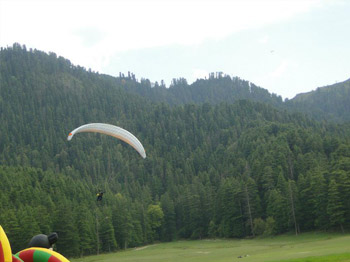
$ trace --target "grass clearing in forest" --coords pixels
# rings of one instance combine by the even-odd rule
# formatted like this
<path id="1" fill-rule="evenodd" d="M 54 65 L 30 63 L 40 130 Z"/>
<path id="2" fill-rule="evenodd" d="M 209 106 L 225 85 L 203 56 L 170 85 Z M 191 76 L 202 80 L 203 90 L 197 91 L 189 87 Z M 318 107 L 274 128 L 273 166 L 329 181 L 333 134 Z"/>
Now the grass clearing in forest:
<path id="1" fill-rule="evenodd" d="M 216 239 L 185 241 L 179 241 L 168 243 L 163 243 L 130 249 L 113 253 L 96 256 L 91 256 L 78 259 L 71 259 L 72 262 L 149 262 L 203 262 L 215 261 L 216 262 L 225 262 L 274 261 L 295 262 L 308 261 L 312 262 L 317 261 L 327 262 L 329 261 L 350 262 L 350 234 L 306 233 L 298 236 L 292 235 L 286 235 L 269 238 L 248 239 L 238 240 Z"/>

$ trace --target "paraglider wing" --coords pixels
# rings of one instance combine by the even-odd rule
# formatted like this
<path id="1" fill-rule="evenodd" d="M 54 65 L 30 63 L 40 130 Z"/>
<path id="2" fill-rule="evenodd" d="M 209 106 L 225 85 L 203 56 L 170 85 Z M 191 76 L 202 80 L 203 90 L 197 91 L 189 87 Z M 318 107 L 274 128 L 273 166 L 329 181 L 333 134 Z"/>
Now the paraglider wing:
<path id="1" fill-rule="evenodd" d="M 146 155 L 145 150 L 143 146 L 139 140 L 132 134 L 126 130 L 122 128 L 113 125 L 101 123 L 91 123 L 89 124 L 83 125 L 73 130 L 67 137 L 68 141 L 72 139 L 75 134 L 83 132 L 95 132 L 104 134 L 115 137 L 127 143 L 133 147 L 143 158 L 146 158 Z"/>

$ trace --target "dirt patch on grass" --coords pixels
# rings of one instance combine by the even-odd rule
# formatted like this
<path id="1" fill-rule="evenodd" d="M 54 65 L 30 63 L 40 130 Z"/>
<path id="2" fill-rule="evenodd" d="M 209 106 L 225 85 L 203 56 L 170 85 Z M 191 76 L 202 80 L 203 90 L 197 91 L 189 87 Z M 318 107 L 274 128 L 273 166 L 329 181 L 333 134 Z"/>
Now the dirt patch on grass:
<path id="1" fill-rule="evenodd" d="M 145 249 L 151 246 L 157 246 L 155 245 L 146 245 L 148 246 L 139 247 L 134 249 L 134 251 L 137 251 Z"/>

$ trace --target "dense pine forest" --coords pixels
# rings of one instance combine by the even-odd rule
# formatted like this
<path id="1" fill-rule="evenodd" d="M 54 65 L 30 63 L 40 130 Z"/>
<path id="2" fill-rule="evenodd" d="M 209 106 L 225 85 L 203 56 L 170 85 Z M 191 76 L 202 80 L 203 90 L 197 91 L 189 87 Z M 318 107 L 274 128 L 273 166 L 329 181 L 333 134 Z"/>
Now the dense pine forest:
<path id="1" fill-rule="evenodd" d="M 273 235 L 288 232 L 299 233 L 316 230 L 328 230 L 345 232 L 350 230 L 350 154 L 349 95 L 339 100 L 336 114 L 324 106 L 321 112 L 317 107 L 324 105 L 319 95 L 309 95 L 303 98 L 304 107 L 296 100 L 283 101 L 280 97 L 241 79 L 218 74 L 188 85 L 185 79 L 176 79 L 169 88 L 157 83 L 153 84 L 147 79 L 137 80 L 133 74 L 111 77 L 74 65 L 67 59 L 16 44 L 0 50 L 0 222 L 8 236 L 14 253 L 24 248 L 32 236 L 42 233 L 58 232 L 59 240 L 54 248 L 67 257 L 83 256 L 143 245 L 157 241 L 171 241 L 179 239 L 226 238 L 241 238 Z M 142 159 L 132 147 L 114 138 L 98 134 L 79 134 L 71 141 L 67 141 L 68 133 L 80 125 L 93 122 L 109 123 L 127 129 L 140 139 L 147 152 L 147 159 Z M 349 82 L 345 82 L 333 92 L 349 92 Z M 105 191 L 103 201 L 96 202 L 96 193 L 100 190 Z M 319 102 L 313 108 L 307 97 Z M 297 112 L 293 103 L 303 111 Z M 318 115 L 306 114 L 319 111 Z"/>
<path id="2" fill-rule="evenodd" d="M 319 120 L 326 119 L 331 119 L 332 121 L 343 122 L 350 122 L 350 79 L 346 80 L 346 81 L 329 86 L 318 88 L 314 91 L 298 95 L 294 98 L 290 100 L 286 101 L 286 105 L 289 109 L 302 111 L 308 114 L 314 118 Z"/>

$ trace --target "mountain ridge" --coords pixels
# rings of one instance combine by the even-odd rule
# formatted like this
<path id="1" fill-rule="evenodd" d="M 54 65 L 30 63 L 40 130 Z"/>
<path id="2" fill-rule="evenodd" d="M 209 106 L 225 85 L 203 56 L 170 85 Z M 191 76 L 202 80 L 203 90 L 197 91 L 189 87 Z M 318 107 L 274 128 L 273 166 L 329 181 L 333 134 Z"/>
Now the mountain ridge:
<path id="1" fill-rule="evenodd" d="M 302 113 L 291 111 L 262 101 L 244 100 L 244 96 L 261 92 L 268 96 L 261 96 L 272 103 L 276 100 L 265 91 L 238 80 L 242 87 L 233 87 L 233 80 L 223 76 L 197 83 L 197 87 L 208 92 L 201 100 L 190 95 L 196 93 L 181 81 L 172 88 L 172 105 L 159 101 L 155 102 L 149 99 L 151 87 L 157 89 L 154 99 L 166 101 L 169 97 L 168 88 L 146 86 L 145 80 L 138 82 L 132 74 L 116 78 L 99 74 L 71 64 L 69 60 L 36 50 L 28 50 L 18 45 L 0 52 L 0 224 L 6 229 L 14 252 L 24 249 L 31 236 L 41 233 L 58 232 L 60 239 L 56 246 L 60 253 L 72 257 L 113 251 L 160 241 L 171 241 L 177 239 L 228 238 L 246 238 L 263 234 L 272 235 L 293 231 L 297 234 L 301 231 L 350 229 L 350 197 L 350 125 L 315 120 Z M 147 159 L 142 159 L 133 148 L 112 137 L 88 133 L 77 135 L 73 141 L 67 141 L 67 134 L 77 126 L 90 122 L 99 122 L 117 125 L 131 132 L 140 140 L 147 152 Z M 211 101 L 220 87 L 208 88 L 208 83 L 212 86 L 225 83 L 221 96 L 233 90 L 242 97 L 233 102 Z M 96 192 L 105 191 L 102 203 L 96 201 Z M 143 91 L 144 95 L 125 91 L 133 88 Z M 188 99 L 186 104 L 176 104 L 181 98 Z"/>
<path id="2" fill-rule="evenodd" d="M 15 44 L 7 49 L 2 48 L 0 52 L 4 55 L 7 50 L 17 49 L 25 52 L 32 53 L 36 52 L 36 56 L 43 56 L 47 55 L 51 60 L 57 59 L 56 69 L 52 68 L 53 63 L 48 66 L 42 66 L 44 72 L 52 73 L 59 68 L 65 72 L 71 71 L 72 74 L 88 74 L 92 81 L 102 81 L 108 86 L 126 91 L 131 94 L 136 94 L 142 99 L 146 99 L 151 102 L 164 103 L 171 105 L 197 104 L 206 103 L 214 104 L 221 103 L 233 103 L 239 100 L 246 99 L 270 104 L 282 110 L 286 109 L 296 112 L 307 114 L 317 120 L 341 122 L 350 122 L 350 115 L 346 112 L 350 112 L 350 94 L 349 87 L 350 79 L 342 82 L 317 88 L 317 89 L 309 92 L 298 94 L 293 98 L 282 100 L 282 97 L 277 94 L 271 93 L 267 90 L 239 77 L 231 77 L 220 72 L 215 74 L 211 73 L 207 79 L 199 79 L 191 84 L 188 84 L 185 78 L 174 79 L 168 88 L 163 81 L 153 83 L 148 79 L 142 78 L 139 82 L 134 74 L 129 72 L 126 76 L 120 72 L 118 77 L 98 73 L 87 70 L 83 67 L 73 65 L 69 60 L 62 57 L 57 57 L 55 53 L 51 53 L 47 54 L 41 51 L 31 49 L 28 51 L 23 47 L 18 44 Z M 87 84 L 92 83 L 79 83 L 82 87 Z M 78 80 L 75 84 L 79 85 Z"/>

